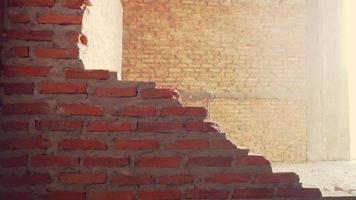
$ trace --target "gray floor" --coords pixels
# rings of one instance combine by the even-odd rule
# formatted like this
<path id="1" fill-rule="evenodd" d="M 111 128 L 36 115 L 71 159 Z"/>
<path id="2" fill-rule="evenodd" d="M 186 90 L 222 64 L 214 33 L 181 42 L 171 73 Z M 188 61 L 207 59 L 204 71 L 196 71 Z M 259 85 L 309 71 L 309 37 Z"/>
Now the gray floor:
<path id="1" fill-rule="evenodd" d="M 303 184 L 304 187 L 319 187 L 324 197 L 325 196 L 356 196 L 356 161 L 345 162 L 341 162 L 322 162 L 295 164 L 291 164 L 273 163 L 273 171 L 278 172 L 296 172 L 300 176 L 300 180 Z"/>

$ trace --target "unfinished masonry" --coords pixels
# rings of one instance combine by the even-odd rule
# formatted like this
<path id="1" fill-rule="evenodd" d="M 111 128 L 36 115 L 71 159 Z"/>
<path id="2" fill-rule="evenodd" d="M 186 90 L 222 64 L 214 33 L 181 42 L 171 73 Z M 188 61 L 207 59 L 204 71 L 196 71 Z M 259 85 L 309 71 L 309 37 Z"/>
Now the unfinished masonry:
<path id="1" fill-rule="evenodd" d="M 115 73 L 104 70 L 86 70 L 79 58 L 77 43 L 90 43 L 81 32 L 83 9 L 89 4 L 82 0 L 8 0 L 5 5 L 2 57 L 1 91 L 0 178 L 0 199 L 80 200 L 119 199 L 290 199 L 320 199 L 321 195 L 318 189 L 302 188 L 297 175 L 293 173 L 272 173 L 269 161 L 262 156 L 249 154 L 247 149 L 239 148 L 230 142 L 216 124 L 205 120 L 207 116 L 207 109 L 200 107 L 183 107 L 175 90 L 158 88 L 153 82 L 118 81 Z"/>

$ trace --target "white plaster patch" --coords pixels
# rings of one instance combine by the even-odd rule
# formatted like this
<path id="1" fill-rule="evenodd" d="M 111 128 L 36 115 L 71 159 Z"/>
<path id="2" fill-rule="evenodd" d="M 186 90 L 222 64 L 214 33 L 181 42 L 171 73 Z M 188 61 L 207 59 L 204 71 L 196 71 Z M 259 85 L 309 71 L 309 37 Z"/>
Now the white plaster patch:
<path id="1" fill-rule="evenodd" d="M 88 42 L 87 46 L 83 45 L 79 45 L 80 51 L 80 57 L 86 69 L 103 69 L 117 72 L 118 79 L 121 79 L 122 46 L 123 18 L 123 9 L 120 0 L 90 0 L 91 5 L 84 11 L 82 33 L 88 38 Z"/>

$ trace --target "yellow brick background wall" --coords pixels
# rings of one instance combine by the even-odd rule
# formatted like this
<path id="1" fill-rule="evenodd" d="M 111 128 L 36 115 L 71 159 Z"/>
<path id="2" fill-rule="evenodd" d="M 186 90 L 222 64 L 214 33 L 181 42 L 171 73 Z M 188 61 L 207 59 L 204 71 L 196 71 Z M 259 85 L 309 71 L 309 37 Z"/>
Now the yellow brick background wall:
<path id="1" fill-rule="evenodd" d="M 182 100 L 186 105 L 203 106 L 208 107 L 210 119 L 219 123 L 230 136 L 235 143 L 248 147 L 253 152 L 262 154 L 274 161 L 294 162 L 306 160 L 305 94 L 305 4 L 305 0 L 164 0 L 122 0 L 124 10 L 123 67 L 122 75 L 124 80 L 133 80 L 156 81 L 159 87 L 177 88 L 182 94 Z"/>

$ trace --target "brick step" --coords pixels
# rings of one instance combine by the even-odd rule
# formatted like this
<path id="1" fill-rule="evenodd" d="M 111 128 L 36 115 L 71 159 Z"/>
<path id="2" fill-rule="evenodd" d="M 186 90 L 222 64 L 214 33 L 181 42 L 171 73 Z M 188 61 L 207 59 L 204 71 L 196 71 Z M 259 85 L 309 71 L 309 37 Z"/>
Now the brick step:
<path id="1" fill-rule="evenodd" d="M 54 78 L 49 79 L 48 76 L 50 76 L 52 68 L 47 66 L 39 66 L 17 65 L 6 65 L 4 68 L 3 82 L 16 83 L 21 82 L 21 79 L 25 79 L 31 77 L 33 82 L 45 82 L 49 80 L 61 80 L 61 82 L 78 82 L 83 81 L 94 84 L 108 87 L 112 86 L 117 87 L 136 87 L 142 89 L 148 89 L 155 88 L 156 84 L 153 82 L 131 81 L 125 81 L 117 80 L 117 72 L 111 72 L 107 70 L 94 70 L 72 69 L 66 69 L 63 73 L 63 77 L 61 76 Z M 58 74 L 55 75 L 58 76 Z"/>
<path id="2" fill-rule="evenodd" d="M 140 133 L 190 133 L 191 136 L 198 134 L 212 134 L 218 136 L 224 137 L 224 135 L 214 123 L 201 121 L 193 121 L 189 120 L 184 122 L 178 121 L 158 121 L 130 120 L 130 118 L 126 118 L 118 120 L 106 120 L 94 118 L 89 120 L 83 120 L 82 117 L 88 116 L 93 117 L 97 116 L 103 118 L 104 110 L 102 106 L 83 104 L 60 104 L 55 106 L 44 103 L 20 103 L 16 104 L 5 104 L 1 110 L 1 112 L 6 118 L 0 122 L 0 132 L 13 131 L 29 131 L 29 125 L 34 124 L 35 129 L 41 131 L 69 131 L 92 132 L 104 132 L 108 133 L 115 132 L 121 132 L 134 131 Z M 214 145 L 221 148 L 233 148 L 232 142 L 221 140 L 223 141 L 215 141 Z M 142 110 L 139 112 L 136 110 L 125 112 L 125 115 L 149 115 L 152 110 Z M 34 116 L 40 116 L 51 113 L 54 115 L 64 115 L 60 117 L 54 117 L 43 119 L 32 120 Z M 67 115 L 77 115 L 81 118 L 68 119 Z M 16 127 L 16 123 L 23 124 L 23 126 Z"/>
<path id="3" fill-rule="evenodd" d="M 4 91 L 5 95 L 30 95 L 35 93 L 42 94 L 89 94 L 98 97 L 107 97 L 116 98 L 131 97 L 135 97 L 139 95 L 147 99 L 167 99 L 171 97 L 179 97 L 174 90 L 162 89 L 155 89 L 155 83 L 146 82 L 148 83 L 142 82 L 131 81 L 133 82 L 125 81 L 117 81 L 113 83 L 100 83 L 92 81 L 60 80 L 62 81 L 45 81 L 31 82 L 11 81 L 7 80 L 2 83 L 2 87 L 4 87 Z M 146 93 L 151 93 L 151 97 L 149 94 Z"/>
<path id="4" fill-rule="evenodd" d="M 192 164 L 199 163 L 204 167 L 204 163 L 219 163 L 220 160 L 224 161 L 228 166 L 232 166 L 232 162 L 237 163 L 233 166 L 243 165 L 260 166 L 269 166 L 269 162 L 256 159 L 251 156 L 245 157 L 240 156 L 247 156 L 248 151 L 244 149 L 219 149 L 211 145 L 215 141 L 193 139 L 183 140 L 168 141 L 151 138 L 144 139 L 126 138 L 114 138 L 107 142 L 107 139 L 86 139 L 67 137 L 64 139 L 56 139 L 41 137 L 27 137 L 25 138 L 17 136 L 9 136 L 1 140 L 0 141 L 2 151 L 22 151 L 28 149 L 37 150 L 48 149 L 49 145 L 50 144 L 61 150 L 106 150 L 118 153 L 125 151 L 136 156 L 142 152 L 147 154 L 151 151 L 150 156 L 157 157 L 161 157 L 167 155 L 173 155 L 178 154 L 181 159 L 194 157 L 194 159 L 186 161 Z"/>

